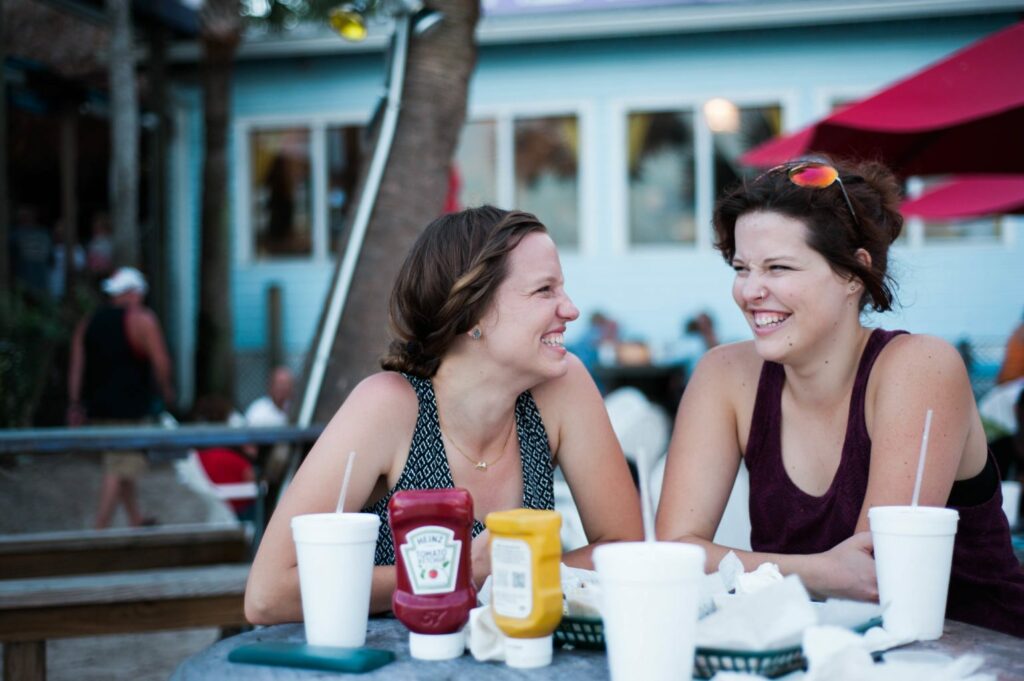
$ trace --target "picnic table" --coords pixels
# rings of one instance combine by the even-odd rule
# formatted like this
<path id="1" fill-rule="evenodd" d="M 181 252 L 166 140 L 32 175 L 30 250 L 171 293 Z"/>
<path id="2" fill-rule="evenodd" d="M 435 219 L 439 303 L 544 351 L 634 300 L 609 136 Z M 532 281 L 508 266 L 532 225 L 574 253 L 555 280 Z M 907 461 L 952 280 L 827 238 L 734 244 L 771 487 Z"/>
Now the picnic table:
<path id="1" fill-rule="evenodd" d="M 468 654 L 454 660 L 435 662 L 415 660 L 409 654 L 407 629 L 393 617 L 376 617 L 369 621 L 366 646 L 394 651 L 397 660 L 375 671 L 359 676 L 367 681 L 382 679 L 401 681 L 420 679 L 485 679 L 489 681 L 508 681 L 522 679 L 560 681 L 590 681 L 610 678 L 604 651 L 556 649 L 551 666 L 519 671 L 500 662 L 477 662 Z M 185 660 L 171 677 L 171 681 L 308 681 L 314 679 L 337 679 L 337 673 L 299 669 L 231 663 L 226 659 L 231 651 L 243 645 L 264 641 L 305 642 L 302 624 L 284 624 L 260 628 L 223 640 Z M 1001 681 L 1024 678 L 1024 659 L 1021 639 L 947 619 L 943 637 L 936 641 L 915 643 L 900 650 L 936 651 L 952 657 L 969 653 L 981 655 L 985 661 L 982 671 L 995 673 Z"/>
<path id="2" fill-rule="evenodd" d="M 268 427 L 184 426 L 172 429 L 156 427 L 102 427 L 0 430 L 0 456 L 25 454 L 35 456 L 69 452 L 96 453 L 111 450 L 146 450 L 173 454 L 194 447 L 254 445 L 258 447 L 256 516 L 251 538 L 243 527 L 198 526 L 48 533 L 0 538 L 0 641 L 3 648 L 5 681 L 41 680 L 46 678 L 45 651 L 49 639 L 205 627 L 244 627 L 243 599 L 251 549 L 257 544 L 270 508 L 275 483 L 261 473 L 272 447 L 281 442 L 290 447 L 293 461 L 300 457 L 299 447 L 317 439 L 323 426 L 306 427 Z"/>

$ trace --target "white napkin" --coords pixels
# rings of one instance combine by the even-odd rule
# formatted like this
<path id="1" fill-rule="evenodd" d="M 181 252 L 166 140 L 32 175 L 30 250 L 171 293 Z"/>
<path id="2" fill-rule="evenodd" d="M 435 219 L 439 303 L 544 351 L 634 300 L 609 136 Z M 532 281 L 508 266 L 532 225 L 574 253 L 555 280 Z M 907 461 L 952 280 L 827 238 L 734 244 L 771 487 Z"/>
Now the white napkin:
<path id="1" fill-rule="evenodd" d="M 818 624 L 817 613 L 798 576 L 791 575 L 780 581 L 776 581 L 759 591 L 730 600 L 729 605 L 697 622 L 697 646 L 737 650 L 756 651 L 797 645 L 805 628 Z"/>
<path id="2" fill-rule="evenodd" d="M 466 647 L 477 661 L 497 660 L 501 661 L 505 660 L 505 651 L 504 634 L 495 624 L 490 604 L 471 609 L 468 627 L 468 635 L 466 639 Z"/>
<path id="3" fill-rule="evenodd" d="M 804 677 L 805 681 L 995 681 L 995 675 L 975 673 L 984 661 L 974 654 L 952 659 L 940 654 L 923 651 L 895 651 L 886 655 L 886 662 L 875 664 L 870 653 L 908 642 L 899 640 L 879 627 L 871 629 L 862 636 L 841 627 L 829 626 L 816 626 L 806 629 L 803 639 L 803 650 L 808 662 L 808 671 Z"/>
<path id="4" fill-rule="evenodd" d="M 600 617 L 600 583 L 596 571 L 576 568 L 561 564 L 560 573 L 563 596 L 563 615 L 573 617 Z"/>

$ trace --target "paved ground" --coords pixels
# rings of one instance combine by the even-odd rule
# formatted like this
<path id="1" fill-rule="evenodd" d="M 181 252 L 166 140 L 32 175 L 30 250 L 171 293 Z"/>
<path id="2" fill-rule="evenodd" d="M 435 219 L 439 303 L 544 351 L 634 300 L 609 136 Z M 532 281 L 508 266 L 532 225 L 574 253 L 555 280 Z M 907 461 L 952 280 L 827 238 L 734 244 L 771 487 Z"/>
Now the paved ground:
<path id="1" fill-rule="evenodd" d="M 0 467 L 0 534 L 92 528 L 101 474 L 97 457 L 83 455 L 47 455 L 4 460 Z M 184 658 L 208 646 L 217 639 L 218 631 L 214 629 L 193 630 L 135 635 L 56 640 L 47 645 L 48 681 L 164 681 Z M 205 498 L 178 482 L 172 463 L 158 463 L 139 481 L 143 515 L 154 517 L 162 524 L 226 521 L 233 517 L 228 509 L 214 500 Z M 113 522 L 117 527 L 125 524 L 123 513 L 119 511 Z"/>

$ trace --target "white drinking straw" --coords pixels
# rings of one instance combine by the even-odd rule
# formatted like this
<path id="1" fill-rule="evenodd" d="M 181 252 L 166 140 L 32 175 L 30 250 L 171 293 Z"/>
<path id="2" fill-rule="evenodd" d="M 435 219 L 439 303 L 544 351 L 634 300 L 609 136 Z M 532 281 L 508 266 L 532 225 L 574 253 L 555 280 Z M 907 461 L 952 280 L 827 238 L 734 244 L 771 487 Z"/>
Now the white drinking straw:
<path id="1" fill-rule="evenodd" d="M 927 446 L 933 410 L 928 408 L 926 416 L 916 476 L 911 505 L 916 507 L 918 503 L 923 474 L 926 457 Z"/>
<path id="2" fill-rule="evenodd" d="M 336 509 L 336 513 L 342 513 L 352 470 L 356 453 L 354 450 L 349 452 L 348 458 L 345 470 L 342 484 Z"/>
<path id="3" fill-rule="evenodd" d="M 651 462 L 646 448 L 638 448 L 636 453 L 640 493 L 642 520 L 644 529 L 645 541 L 651 542 L 656 541 L 653 502 L 650 489 L 650 472 Z"/>

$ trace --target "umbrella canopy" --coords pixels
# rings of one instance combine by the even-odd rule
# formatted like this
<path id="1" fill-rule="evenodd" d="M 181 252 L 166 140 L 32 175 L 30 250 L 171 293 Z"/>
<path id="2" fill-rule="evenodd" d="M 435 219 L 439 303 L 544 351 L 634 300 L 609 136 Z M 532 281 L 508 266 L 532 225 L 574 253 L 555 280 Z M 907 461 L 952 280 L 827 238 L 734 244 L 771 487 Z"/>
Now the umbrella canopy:
<path id="1" fill-rule="evenodd" d="M 1024 214 L 1024 175 L 979 175 L 953 178 L 947 182 L 929 189 L 919 197 L 905 201 L 900 209 L 904 215 L 921 217 L 927 219 L 951 219 L 998 214 Z"/>
<path id="2" fill-rule="evenodd" d="M 841 157 L 879 159 L 903 175 L 962 173 L 1024 173 L 1024 53 L 1024 22 L 1020 22 L 973 44 L 859 102 L 849 105 L 819 122 L 793 134 L 772 140 L 753 149 L 740 158 L 742 163 L 753 166 L 770 166 L 813 152 L 826 153 Z"/>

